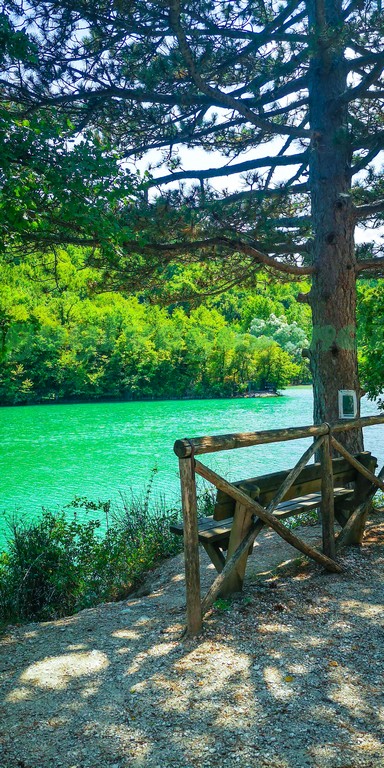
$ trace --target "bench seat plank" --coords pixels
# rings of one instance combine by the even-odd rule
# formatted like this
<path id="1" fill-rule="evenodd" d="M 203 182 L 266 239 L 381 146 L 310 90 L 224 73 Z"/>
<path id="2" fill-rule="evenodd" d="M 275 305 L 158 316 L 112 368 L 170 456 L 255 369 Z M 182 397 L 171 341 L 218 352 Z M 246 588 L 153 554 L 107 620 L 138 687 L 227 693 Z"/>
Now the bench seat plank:
<path id="1" fill-rule="evenodd" d="M 217 521 L 211 516 L 200 518 L 198 522 L 198 536 L 201 543 L 210 543 L 227 540 L 230 534 L 233 522 L 233 516 L 227 518 L 223 520 Z M 321 493 L 311 493 L 288 501 L 280 503 L 273 514 L 280 519 L 285 519 L 312 509 L 319 507 L 321 502 Z M 334 492 L 335 498 L 347 497 L 353 495 L 353 489 L 339 488 L 335 487 Z M 183 535 L 183 522 L 171 524 L 170 530 L 177 535 Z"/>

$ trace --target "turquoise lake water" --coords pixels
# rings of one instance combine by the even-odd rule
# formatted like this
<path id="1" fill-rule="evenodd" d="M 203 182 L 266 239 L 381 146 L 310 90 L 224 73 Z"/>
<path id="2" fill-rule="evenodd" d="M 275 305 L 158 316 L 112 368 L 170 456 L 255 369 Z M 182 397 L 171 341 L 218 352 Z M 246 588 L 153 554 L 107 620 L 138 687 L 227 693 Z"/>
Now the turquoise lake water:
<path id="1" fill-rule="evenodd" d="M 24 517 L 36 516 L 42 506 L 54 510 L 68 503 L 76 496 L 85 496 L 93 500 L 112 500 L 118 503 L 121 494 L 140 493 L 148 483 L 152 469 L 157 468 L 153 488 L 154 495 L 163 495 L 170 506 L 179 502 L 179 487 L 177 459 L 173 452 L 173 443 L 177 438 L 308 425 L 312 423 L 312 391 L 310 387 L 296 387 L 285 390 L 283 397 L 256 399 L 204 400 L 78 404 L 8 408 L 0 408 L 2 447 L 0 459 L 1 496 L 0 501 L 0 537 L 4 536 L 6 515 L 16 511 Z M 290 467 L 302 454 L 311 440 L 301 440 L 207 455 L 203 460 L 230 479 L 238 479 Z M 384 426 L 366 428 L 365 444 L 384 464 Z M 363 416 L 377 412 L 375 404 L 364 399 L 362 407 Z"/>

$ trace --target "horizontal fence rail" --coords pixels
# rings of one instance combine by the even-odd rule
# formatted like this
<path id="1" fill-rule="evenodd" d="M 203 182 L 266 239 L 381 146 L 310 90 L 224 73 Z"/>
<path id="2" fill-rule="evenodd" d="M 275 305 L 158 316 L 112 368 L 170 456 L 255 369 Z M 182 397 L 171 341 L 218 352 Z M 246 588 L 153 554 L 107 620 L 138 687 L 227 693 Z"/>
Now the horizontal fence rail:
<path id="1" fill-rule="evenodd" d="M 347 431 L 353 429 L 357 429 L 365 427 L 384 423 L 384 416 L 375 415 L 373 416 L 361 417 L 357 419 L 341 421 L 336 422 L 330 427 L 330 431 L 334 433 L 339 432 Z"/>
<path id="2" fill-rule="evenodd" d="M 329 428 L 327 424 L 323 425 L 298 427 L 246 433 L 238 433 L 223 435 L 198 437 L 190 439 L 186 438 L 176 441 L 174 445 L 174 452 L 180 458 L 186 458 L 192 455 L 196 455 L 247 447 L 263 444 L 286 441 L 309 437 L 315 437 L 328 434 Z"/>
<path id="3" fill-rule="evenodd" d="M 357 419 L 337 422 L 331 426 L 326 423 L 315 425 L 244 433 L 234 433 L 230 434 L 179 439 L 174 443 L 174 451 L 178 458 L 186 458 L 194 455 L 198 455 L 253 446 L 262 444 L 314 437 L 329 434 L 333 432 L 339 432 L 384 423 L 384 416 L 369 416 Z"/>

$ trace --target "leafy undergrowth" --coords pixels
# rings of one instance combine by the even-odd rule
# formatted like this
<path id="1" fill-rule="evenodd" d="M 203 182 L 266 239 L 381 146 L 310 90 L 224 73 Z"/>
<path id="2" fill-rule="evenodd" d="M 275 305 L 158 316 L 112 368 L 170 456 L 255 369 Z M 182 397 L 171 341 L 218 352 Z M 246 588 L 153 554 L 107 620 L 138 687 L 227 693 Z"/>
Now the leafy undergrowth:
<path id="1" fill-rule="evenodd" d="M 78 498 L 63 511 L 56 513 L 44 510 L 38 521 L 26 523 L 15 519 L 11 525 L 7 551 L 0 555 L 0 623 L 49 620 L 72 614 L 101 602 L 123 599 L 138 585 L 146 573 L 162 560 L 179 552 L 182 545 L 181 538 L 170 533 L 169 524 L 181 515 L 177 510 L 169 510 L 161 501 L 150 506 L 151 483 L 142 498 L 123 498 L 121 508 L 112 515 L 110 502 L 93 502 Z M 96 513 L 106 516 L 106 529 L 103 533 Z M 89 518 L 85 523 L 78 520 L 78 508 Z"/>

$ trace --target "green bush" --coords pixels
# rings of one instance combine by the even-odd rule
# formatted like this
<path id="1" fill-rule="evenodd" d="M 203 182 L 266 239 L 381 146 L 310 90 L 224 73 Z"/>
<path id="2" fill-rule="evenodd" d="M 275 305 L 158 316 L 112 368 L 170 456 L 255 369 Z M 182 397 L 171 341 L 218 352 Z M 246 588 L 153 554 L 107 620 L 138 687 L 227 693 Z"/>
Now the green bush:
<path id="1" fill-rule="evenodd" d="M 19 521 L 12 522 L 8 548 L 0 557 L 0 621 L 48 620 L 71 614 L 100 602 L 122 599 L 142 580 L 144 574 L 163 559 L 181 550 L 181 539 L 170 534 L 169 523 L 178 516 L 176 511 L 167 509 L 161 502 L 149 509 L 151 483 L 143 499 L 123 499 L 122 508 L 111 516 L 110 502 L 90 502 L 84 499 L 77 499 L 70 505 L 72 509 L 55 513 L 45 510 L 37 522 L 23 523 Z M 106 519 L 106 531 L 101 532 L 99 519 L 91 519 L 81 523 L 76 516 L 79 508 L 88 514 L 104 512 Z"/>

